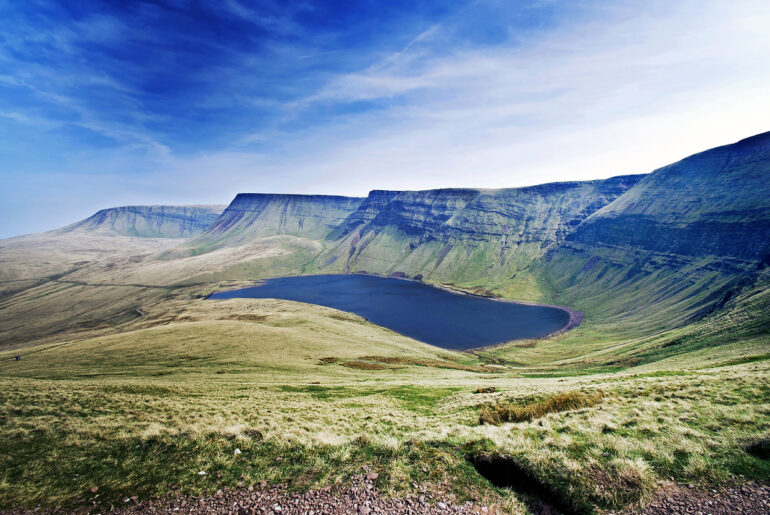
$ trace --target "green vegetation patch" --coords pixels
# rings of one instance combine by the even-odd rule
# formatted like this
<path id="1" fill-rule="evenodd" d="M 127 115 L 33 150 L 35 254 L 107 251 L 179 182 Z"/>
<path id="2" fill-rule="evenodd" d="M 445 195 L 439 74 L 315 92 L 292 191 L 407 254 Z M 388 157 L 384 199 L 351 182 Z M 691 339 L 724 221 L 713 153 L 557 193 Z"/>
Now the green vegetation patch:
<path id="1" fill-rule="evenodd" d="M 765 354 L 750 356 L 743 357 L 727 361 L 720 364 L 719 366 L 731 366 L 750 363 L 753 363 L 770 359 L 770 353 L 765 353 Z"/>
<path id="2" fill-rule="evenodd" d="M 358 359 L 365 361 L 402 365 L 410 365 L 423 366 L 433 368 L 441 368 L 475 372 L 498 372 L 500 371 L 482 366 L 476 366 L 459 363 L 446 360 L 425 359 L 406 357 L 369 356 L 363 356 Z"/>
<path id="3" fill-rule="evenodd" d="M 596 405 L 604 399 L 604 393 L 600 391 L 592 393 L 584 393 L 576 391 L 554 394 L 544 398 L 532 397 L 516 402 L 507 401 L 482 406 L 479 415 L 479 423 L 497 425 L 508 422 L 521 422 L 540 418 L 550 413 L 555 413 L 589 407 Z"/>
<path id="4" fill-rule="evenodd" d="M 352 368 L 362 370 L 382 370 L 386 368 L 385 366 L 377 363 L 373 363 L 362 361 L 357 360 L 355 361 L 349 361 L 340 364 L 345 367 Z"/>

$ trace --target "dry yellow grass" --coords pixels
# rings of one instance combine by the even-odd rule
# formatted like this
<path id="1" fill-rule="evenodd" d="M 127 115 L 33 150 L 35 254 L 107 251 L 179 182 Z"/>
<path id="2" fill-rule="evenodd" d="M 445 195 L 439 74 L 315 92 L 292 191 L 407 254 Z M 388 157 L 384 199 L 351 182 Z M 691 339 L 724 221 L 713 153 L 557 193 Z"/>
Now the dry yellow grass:
<path id="1" fill-rule="evenodd" d="M 603 392 L 584 393 L 576 391 L 558 393 L 541 399 L 527 399 L 516 402 L 500 402 L 483 406 L 480 411 L 479 422 L 483 424 L 492 424 L 497 425 L 507 422 L 521 422 L 540 418 L 548 414 L 589 407 L 596 405 L 605 397 Z"/>
<path id="2" fill-rule="evenodd" d="M 385 363 L 389 364 L 410 365 L 459 370 L 474 372 L 493 372 L 497 370 L 489 367 L 469 365 L 446 360 L 424 359 L 420 359 L 411 357 L 395 356 L 361 356 L 359 360 Z"/>
<path id="3" fill-rule="evenodd" d="M 723 343 L 719 350 L 701 349 L 617 373 L 580 374 L 597 363 L 626 358 L 630 349 L 659 349 L 672 334 L 614 340 L 586 325 L 571 333 L 522 347 L 505 346 L 473 355 L 442 350 L 377 327 L 356 316 L 326 308 L 270 299 L 207 301 L 195 296 L 262 277 L 302 272 L 302 260 L 319 249 L 310 241 L 278 236 L 245 247 L 167 262 L 151 259 L 167 245 L 140 247 L 131 239 L 104 243 L 107 254 L 91 255 L 78 248 L 55 250 L 55 240 L 38 246 L 28 265 L 11 245 L 0 250 L 0 259 L 9 259 L 0 289 L 0 333 L 6 346 L 0 353 L 0 448 L 0 508 L 82 502 L 84 492 L 97 485 L 104 507 L 126 495 L 164 495 L 180 483 L 187 493 L 261 480 L 305 486 L 338 483 L 366 464 L 378 470 L 385 490 L 411 489 L 412 482 L 494 500 L 516 513 L 524 510 L 515 493 L 492 488 L 464 459 L 475 453 L 506 453 L 572 509 L 616 509 L 642 501 L 662 478 L 711 484 L 743 477 L 768 478 L 768 462 L 745 450 L 767 436 L 770 396 L 769 339 L 764 335 Z M 203 468 L 222 473 L 220 485 L 195 473 Z M 477 424 L 484 409 L 498 417 L 490 424 Z M 473 393 L 480 386 L 497 390 L 484 396 Z M 601 403 L 585 408 L 598 399 L 598 389 L 608 393 Z M 672 332 L 677 338 L 694 329 L 684 328 Z M 479 356 L 499 365 L 483 367 Z M 362 362 L 366 367 L 339 366 Z"/>

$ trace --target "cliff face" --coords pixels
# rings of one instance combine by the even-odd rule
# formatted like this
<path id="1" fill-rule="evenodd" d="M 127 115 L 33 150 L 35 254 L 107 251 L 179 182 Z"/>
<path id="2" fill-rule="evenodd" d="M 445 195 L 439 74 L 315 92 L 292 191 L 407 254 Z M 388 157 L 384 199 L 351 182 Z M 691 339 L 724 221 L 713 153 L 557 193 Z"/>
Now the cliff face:
<path id="1" fill-rule="evenodd" d="M 352 213 L 334 230 L 327 235 L 328 239 L 335 240 L 344 237 L 361 226 L 371 222 L 385 209 L 389 202 L 402 192 L 396 191 L 372 190 L 369 194 L 359 205 L 357 209 Z"/>
<path id="2" fill-rule="evenodd" d="M 198 235 L 214 222 L 223 210 L 225 206 L 162 206 L 126 206 L 100 210 L 89 218 L 58 230 L 57 232 L 62 233 L 77 231 L 95 231 L 136 237 L 151 238 L 187 238 Z"/>
<path id="3" fill-rule="evenodd" d="M 623 195 L 589 217 L 555 249 L 546 256 L 545 272 L 557 293 L 567 302 L 592 304 L 618 316 L 623 313 L 643 311 L 654 304 L 658 313 L 650 313 L 647 319 L 662 318 L 665 306 L 676 307 L 667 312 L 679 322 L 706 313 L 735 293 L 770 255 L 770 132 L 740 142 L 706 151 L 655 171 Z M 603 298 L 612 298 L 614 302 L 601 304 Z"/>
<path id="4" fill-rule="evenodd" d="M 479 190 L 465 189 L 441 189 L 435 190 L 401 192 L 384 205 L 370 224 L 371 230 L 381 230 L 387 227 L 393 227 L 407 235 L 417 237 L 423 240 L 428 240 L 441 237 L 445 230 L 445 224 L 458 213 L 470 202 L 480 194 Z"/>
<path id="5" fill-rule="evenodd" d="M 411 277 L 487 290 L 518 299 L 545 300 L 572 305 L 598 320 L 648 331 L 680 325 L 714 310 L 740 292 L 763 263 L 770 263 L 770 133 L 698 154 L 647 175 L 620 176 L 604 180 L 550 184 L 516 189 L 445 189 L 422 191 L 372 191 L 366 199 L 328 196 L 240 194 L 204 233 L 168 254 L 169 258 L 237 246 L 270 236 L 289 235 L 313 242 L 312 251 L 296 254 L 287 249 L 297 273 L 364 272 Z"/>
<path id="6" fill-rule="evenodd" d="M 263 194 L 239 194 L 219 217 L 204 233 L 189 243 L 190 247 L 203 251 L 209 250 L 223 246 L 235 246 L 254 239 L 276 235 L 290 235 L 318 240 L 324 239 L 328 233 L 336 228 L 352 213 L 359 207 L 364 199 L 351 197 L 315 195 Z"/>
<path id="7" fill-rule="evenodd" d="M 342 225 L 343 229 L 332 235 L 337 238 L 317 260 L 318 270 L 357 271 L 422 277 L 447 282 L 503 283 L 559 242 L 583 220 L 600 208 L 614 200 L 639 180 L 641 176 L 624 176 L 601 181 L 549 184 L 536 187 L 496 190 L 449 189 L 409 192 L 390 192 L 374 191 Z"/>

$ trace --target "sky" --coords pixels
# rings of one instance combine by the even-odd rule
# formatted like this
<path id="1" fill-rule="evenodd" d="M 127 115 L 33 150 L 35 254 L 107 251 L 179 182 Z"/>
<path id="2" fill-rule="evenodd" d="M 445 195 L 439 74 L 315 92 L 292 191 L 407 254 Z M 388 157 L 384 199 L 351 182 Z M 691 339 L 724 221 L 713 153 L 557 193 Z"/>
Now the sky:
<path id="1" fill-rule="evenodd" d="M 72 223 L 108 206 L 143 204 L 226 204 L 239 192 L 319 193 L 364 196 L 371 189 L 423 189 L 445 187 L 513 187 L 557 181 L 597 179 L 628 173 L 645 173 L 699 151 L 770 130 L 770 3 L 766 0 L 591 1 L 587 0 L 387 0 L 300 1 L 182 0 L 116 2 L 111 0 L 0 0 L 0 238 L 46 230 Z"/>

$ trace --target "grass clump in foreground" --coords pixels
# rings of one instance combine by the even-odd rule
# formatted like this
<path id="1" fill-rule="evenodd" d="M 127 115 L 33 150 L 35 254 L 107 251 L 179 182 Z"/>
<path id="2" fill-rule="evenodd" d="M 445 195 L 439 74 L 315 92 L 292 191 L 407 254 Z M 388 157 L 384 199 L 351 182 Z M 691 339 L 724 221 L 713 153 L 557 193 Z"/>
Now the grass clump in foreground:
<path id="1" fill-rule="evenodd" d="M 543 398 L 529 398 L 519 402 L 501 402 L 482 406 L 479 416 L 479 423 L 498 425 L 508 422 L 522 422 L 540 418 L 548 414 L 590 407 L 600 403 L 604 397 L 604 393 L 600 391 L 588 394 L 576 391 L 560 393 Z"/>

